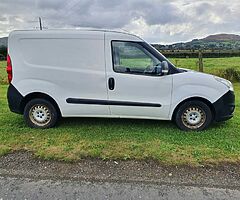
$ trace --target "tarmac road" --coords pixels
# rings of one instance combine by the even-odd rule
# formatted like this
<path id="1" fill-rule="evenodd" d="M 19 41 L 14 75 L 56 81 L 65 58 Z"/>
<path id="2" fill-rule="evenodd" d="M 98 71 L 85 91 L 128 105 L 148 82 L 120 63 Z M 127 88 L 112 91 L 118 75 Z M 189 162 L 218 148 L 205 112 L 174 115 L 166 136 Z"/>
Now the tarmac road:
<path id="1" fill-rule="evenodd" d="M 29 152 L 17 152 L 0 157 L 0 200 L 11 199 L 83 199 L 91 200 L 92 199 L 112 199 L 116 200 L 121 199 L 166 199 L 171 200 L 210 199 L 223 200 L 240 199 L 240 165 L 231 165 L 226 163 L 219 166 L 202 166 L 198 167 L 180 166 L 163 166 L 159 163 L 152 161 L 136 161 L 132 160 L 126 161 L 118 161 L 110 160 L 106 161 L 95 159 L 87 159 L 74 163 L 41 160 L 35 157 Z"/>
<path id="2" fill-rule="evenodd" d="M 99 199 L 112 199 L 116 200 L 137 199 L 153 200 L 156 199 L 189 200 L 196 199 L 203 200 L 214 199 L 218 200 L 233 199 L 240 199 L 240 191 L 236 190 L 216 188 L 189 186 L 164 185 L 140 183 L 130 183 L 96 182 L 94 183 L 82 181 L 63 181 L 41 180 L 33 180 L 26 178 L 6 178 L 0 177 L 0 199 L 45 199 L 49 200 L 58 199 L 80 199 L 84 200 Z"/>

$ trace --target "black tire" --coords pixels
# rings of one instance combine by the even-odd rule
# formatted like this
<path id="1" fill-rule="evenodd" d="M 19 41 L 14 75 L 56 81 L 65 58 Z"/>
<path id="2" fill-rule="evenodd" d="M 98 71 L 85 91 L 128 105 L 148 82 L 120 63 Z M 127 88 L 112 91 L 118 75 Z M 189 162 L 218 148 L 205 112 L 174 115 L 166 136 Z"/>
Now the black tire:
<path id="1" fill-rule="evenodd" d="M 59 118 L 59 115 L 55 107 L 48 101 L 44 99 L 37 98 L 30 101 L 26 104 L 24 111 L 24 118 L 28 126 L 32 128 L 39 128 L 43 129 L 50 128 L 56 125 L 57 122 Z"/>
<path id="2" fill-rule="evenodd" d="M 181 130 L 188 131 L 201 131 L 205 129 L 211 124 L 213 116 L 211 110 L 208 105 L 201 101 L 195 100 L 191 101 L 188 101 L 183 103 L 178 109 L 175 116 L 175 121 L 177 125 Z"/>

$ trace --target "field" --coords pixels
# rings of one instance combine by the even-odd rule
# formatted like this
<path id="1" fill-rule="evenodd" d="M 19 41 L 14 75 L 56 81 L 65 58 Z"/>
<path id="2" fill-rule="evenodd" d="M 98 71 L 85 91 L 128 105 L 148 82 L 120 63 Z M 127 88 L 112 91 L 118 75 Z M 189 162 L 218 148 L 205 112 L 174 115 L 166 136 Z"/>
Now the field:
<path id="1" fill-rule="evenodd" d="M 233 68 L 237 70 L 238 71 L 240 71 L 240 57 L 230 57 L 226 58 L 204 58 L 203 60 L 204 68 L 204 72 L 214 74 L 216 74 L 220 71 L 218 70 L 224 70 L 228 68 Z M 170 61 L 176 66 L 182 68 L 186 68 L 198 71 L 198 59 L 196 58 L 171 58 Z"/>
<path id="2" fill-rule="evenodd" d="M 0 84 L 6 84 L 7 82 L 6 66 L 6 62 L 4 61 L 0 61 Z"/>
<path id="3" fill-rule="evenodd" d="M 46 159 L 52 159 L 72 161 L 87 157 L 91 157 L 105 159 L 153 159 L 165 164 L 175 165 L 186 164 L 190 165 L 209 164 L 218 164 L 222 162 L 240 163 L 240 83 L 234 83 L 236 95 L 236 109 L 234 118 L 224 123 L 213 124 L 208 130 L 196 133 L 192 132 L 187 133 L 179 130 L 172 122 L 148 120 L 113 119 L 77 118 L 62 119 L 56 128 L 44 130 L 29 129 L 24 122 L 22 116 L 10 112 L 7 105 L 6 96 L 7 85 L 0 85 L 0 155 L 16 150 L 25 150 L 34 152 L 36 156 Z M 240 61 L 240 58 L 228 58 L 231 60 L 225 61 L 224 67 L 232 67 Z M 0 63 L 1 67 L 0 69 L 1 79 L 5 76 L 5 63 Z M 209 69 L 211 64 L 216 68 L 219 66 L 217 61 L 216 63 L 213 58 L 209 63 Z M 188 61 L 180 60 L 177 65 L 183 64 L 186 68 Z"/>

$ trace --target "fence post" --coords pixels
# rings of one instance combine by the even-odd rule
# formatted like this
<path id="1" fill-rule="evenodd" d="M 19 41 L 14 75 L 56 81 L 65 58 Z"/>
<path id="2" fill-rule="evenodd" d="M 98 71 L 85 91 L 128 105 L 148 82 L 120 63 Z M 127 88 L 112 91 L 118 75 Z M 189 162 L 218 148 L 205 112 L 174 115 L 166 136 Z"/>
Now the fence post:
<path id="1" fill-rule="evenodd" d="M 199 57 L 199 63 L 198 61 L 199 65 L 199 71 L 202 72 L 203 72 L 203 59 L 202 50 L 199 50 L 198 59 Z"/>

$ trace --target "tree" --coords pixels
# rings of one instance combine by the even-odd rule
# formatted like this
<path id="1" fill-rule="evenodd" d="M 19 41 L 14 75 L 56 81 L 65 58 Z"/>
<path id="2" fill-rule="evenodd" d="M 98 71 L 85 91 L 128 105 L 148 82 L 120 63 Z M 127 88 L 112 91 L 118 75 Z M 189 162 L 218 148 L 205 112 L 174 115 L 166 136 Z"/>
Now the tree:
<path id="1" fill-rule="evenodd" d="M 1 57 L 0 55 L 0 60 L 2 60 L 6 59 L 7 55 L 7 47 L 5 46 L 0 46 L 0 53 Z"/>

